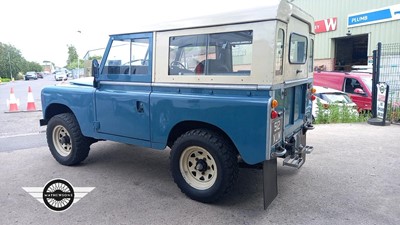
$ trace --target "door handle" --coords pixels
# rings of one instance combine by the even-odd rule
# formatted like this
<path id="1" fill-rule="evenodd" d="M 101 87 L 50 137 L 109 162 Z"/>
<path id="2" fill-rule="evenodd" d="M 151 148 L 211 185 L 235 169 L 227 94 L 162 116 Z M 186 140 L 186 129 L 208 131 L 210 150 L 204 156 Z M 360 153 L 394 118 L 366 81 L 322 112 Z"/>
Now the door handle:
<path id="1" fill-rule="evenodd" d="M 144 103 L 140 101 L 136 101 L 136 106 L 137 112 L 142 113 L 144 112 Z"/>

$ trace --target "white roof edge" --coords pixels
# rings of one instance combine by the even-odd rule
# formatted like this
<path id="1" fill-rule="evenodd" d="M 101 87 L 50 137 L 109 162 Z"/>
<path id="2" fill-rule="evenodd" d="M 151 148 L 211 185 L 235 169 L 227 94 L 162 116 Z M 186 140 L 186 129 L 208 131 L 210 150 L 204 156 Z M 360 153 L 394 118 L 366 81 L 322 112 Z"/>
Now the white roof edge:
<path id="1" fill-rule="evenodd" d="M 129 33 L 149 32 L 153 32 L 174 30 L 205 27 L 252 22 L 275 20 L 279 20 L 287 23 L 292 15 L 303 20 L 313 22 L 313 18 L 296 6 L 284 0 L 269 0 L 265 5 L 255 8 L 250 8 L 226 12 L 215 14 L 205 15 L 201 17 L 187 18 L 179 20 L 166 22 L 161 24 L 147 26 L 138 28 Z M 311 31 L 313 32 L 313 25 L 310 24 Z"/>

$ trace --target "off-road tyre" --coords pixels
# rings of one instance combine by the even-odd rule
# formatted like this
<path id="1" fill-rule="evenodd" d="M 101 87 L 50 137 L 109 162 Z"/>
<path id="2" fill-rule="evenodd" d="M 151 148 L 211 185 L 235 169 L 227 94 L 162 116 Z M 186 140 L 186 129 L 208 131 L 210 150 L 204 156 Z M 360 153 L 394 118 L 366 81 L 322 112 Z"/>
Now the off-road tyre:
<path id="1" fill-rule="evenodd" d="M 200 202 L 209 203 L 214 202 L 222 197 L 231 191 L 238 177 L 238 171 L 237 154 L 233 147 L 218 133 L 204 129 L 196 129 L 187 132 L 178 138 L 172 146 L 170 154 L 170 165 L 171 171 L 174 181 L 183 193 L 192 199 Z M 205 172 L 203 168 L 207 168 Z"/>
<path id="2" fill-rule="evenodd" d="M 50 151 L 53 156 L 60 164 L 69 166 L 78 164 L 87 158 L 90 148 L 92 142 L 90 138 L 85 137 L 82 133 L 78 123 L 75 117 L 72 113 L 65 113 L 56 115 L 49 120 L 46 131 L 47 140 Z"/>

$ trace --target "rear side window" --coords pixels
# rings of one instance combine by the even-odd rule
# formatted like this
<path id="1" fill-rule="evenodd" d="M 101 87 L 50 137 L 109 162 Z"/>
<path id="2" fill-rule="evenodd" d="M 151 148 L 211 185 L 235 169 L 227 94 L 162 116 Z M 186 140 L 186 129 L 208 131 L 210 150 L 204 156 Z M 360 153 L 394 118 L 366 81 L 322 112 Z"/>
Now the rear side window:
<path id="1" fill-rule="evenodd" d="M 169 37 L 169 75 L 250 75 L 252 63 L 253 31 L 236 31 L 236 32 L 205 34 Z"/>
<path id="2" fill-rule="evenodd" d="M 293 64 L 303 64 L 306 62 L 307 54 L 307 38 L 304 36 L 298 34 L 292 33 L 290 36 L 290 43 L 289 50 L 290 48 L 289 57 L 289 62 Z"/>

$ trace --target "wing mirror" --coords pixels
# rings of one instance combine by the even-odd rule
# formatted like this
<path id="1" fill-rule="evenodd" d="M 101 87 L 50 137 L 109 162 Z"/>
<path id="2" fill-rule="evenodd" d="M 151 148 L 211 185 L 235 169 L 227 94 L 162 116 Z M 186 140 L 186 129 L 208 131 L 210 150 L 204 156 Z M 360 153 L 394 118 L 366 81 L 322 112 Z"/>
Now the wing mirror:
<path id="1" fill-rule="evenodd" d="M 98 79 L 99 77 L 99 64 L 97 59 L 94 59 L 92 62 L 92 76 L 94 77 L 93 81 L 93 85 L 96 89 L 98 87 L 99 83 Z"/>
<path id="2" fill-rule="evenodd" d="M 357 89 L 354 89 L 354 93 L 358 94 L 365 95 L 365 91 L 364 93 L 363 89 L 359 88 L 355 88 Z"/>

